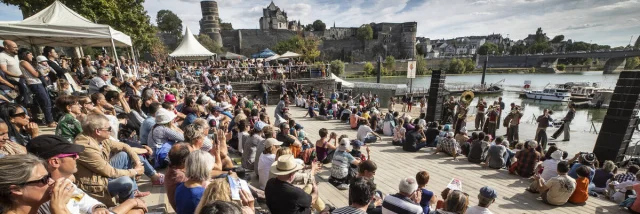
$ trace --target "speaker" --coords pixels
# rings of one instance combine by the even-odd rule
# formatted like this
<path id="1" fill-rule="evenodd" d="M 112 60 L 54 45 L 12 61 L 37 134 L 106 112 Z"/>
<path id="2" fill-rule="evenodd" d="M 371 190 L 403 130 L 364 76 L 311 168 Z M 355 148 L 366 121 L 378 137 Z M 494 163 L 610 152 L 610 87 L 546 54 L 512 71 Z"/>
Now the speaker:
<path id="1" fill-rule="evenodd" d="M 628 71 L 621 72 L 612 96 L 610 104 L 605 117 L 593 151 L 596 155 L 601 163 L 607 160 L 612 160 L 616 162 L 620 162 L 624 159 L 626 152 L 634 132 L 637 126 L 638 116 L 640 105 L 640 72 Z"/>
<path id="2" fill-rule="evenodd" d="M 428 122 L 432 122 L 437 121 L 439 122 L 443 120 L 443 104 L 448 94 L 444 89 L 446 78 L 446 73 L 441 70 L 433 70 L 431 78 L 431 82 L 428 94 L 429 94 L 428 98 L 427 109 L 425 120 Z"/>

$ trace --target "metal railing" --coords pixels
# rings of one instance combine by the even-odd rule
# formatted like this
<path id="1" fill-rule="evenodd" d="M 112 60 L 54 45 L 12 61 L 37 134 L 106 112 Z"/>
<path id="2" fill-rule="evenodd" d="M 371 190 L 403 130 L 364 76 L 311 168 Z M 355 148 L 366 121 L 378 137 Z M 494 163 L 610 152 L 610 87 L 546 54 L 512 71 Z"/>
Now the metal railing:
<path id="1" fill-rule="evenodd" d="M 220 73 L 219 79 L 223 82 L 229 81 L 234 82 L 250 82 L 264 80 L 275 80 L 313 78 L 325 78 L 329 76 L 330 69 L 328 64 L 323 64 L 324 68 L 320 68 L 315 65 L 308 65 L 264 66 L 259 67 L 255 66 L 241 67 L 230 67 L 210 68 L 207 70 L 212 70 Z M 201 69 L 195 68 L 191 73 Z"/>

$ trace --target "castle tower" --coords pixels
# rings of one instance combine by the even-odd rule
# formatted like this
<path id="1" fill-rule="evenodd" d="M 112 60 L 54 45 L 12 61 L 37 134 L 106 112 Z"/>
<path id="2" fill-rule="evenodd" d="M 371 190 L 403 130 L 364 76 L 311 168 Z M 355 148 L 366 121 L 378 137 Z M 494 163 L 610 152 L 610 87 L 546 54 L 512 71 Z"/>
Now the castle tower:
<path id="1" fill-rule="evenodd" d="M 402 24 L 402 29 L 400 47 L 401 54 L 407 58 L 415 58 L 416 54 L 416 45 L 417 41 L 416 40 L 417 22 L 407 22 Z"/>
<path id="2" fill-rule="evenodd" d="M 220 28 L 218 8 L 217 1 L 206 0 L 201 2 L 201 10 L 203 18 L 200 23 L 201 30 L 199 31 L 206 34 L 222 48 L 222 38 L 220 32 Z"/>

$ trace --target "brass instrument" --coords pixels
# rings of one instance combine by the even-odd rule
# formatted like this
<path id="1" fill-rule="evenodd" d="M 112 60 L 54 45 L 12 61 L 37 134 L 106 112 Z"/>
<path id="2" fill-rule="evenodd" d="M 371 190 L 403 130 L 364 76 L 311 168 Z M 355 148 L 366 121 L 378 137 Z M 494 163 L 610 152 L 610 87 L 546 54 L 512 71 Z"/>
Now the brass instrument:
<path id="1" fill-rule="evenodd" d="M 472 91 L 468 90 L 467 90 L 463 92 L 458 103 L 459 107 L 458 114 L 458 118 L 462 119 L 466 117 L 467 112 L 467 108 L 471 103 L 474 98 L 474 94 Z"/>
<path id="2" fill-rule="evenodd" d="M 463 92 L 460 98 L 460 102 L 464 103 L 466 105 L 464 106 L 469 106 L 473 100 L 474 98 L 474 94 L 471 90 L 467 90 Z"/>

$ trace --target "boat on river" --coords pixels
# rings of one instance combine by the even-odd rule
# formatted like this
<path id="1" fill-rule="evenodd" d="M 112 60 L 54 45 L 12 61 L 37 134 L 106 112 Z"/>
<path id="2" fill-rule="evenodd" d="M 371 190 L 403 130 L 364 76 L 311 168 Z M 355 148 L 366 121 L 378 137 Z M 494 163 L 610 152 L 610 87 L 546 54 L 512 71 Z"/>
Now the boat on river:
<path id="1" fill-rule="evenodd" d="M 489 84 L 488 86 L 484 85 L 473 85 L 472 87 L 468 88 L 462 88 L 448 89 L 450 94 L 455 95 L 459 95 L 468 90 L 472 91 L 474 94 L 479 95 L 500 94 L 504 91 L 502 84 L 505 80 L 506 79 L 503 79 L 499 81 L 498 82 Z"/>
<path id="2" fill-rule="evenodd" d="M 539 100 L 543 100 L 561 102 L 569 102 L 571 98 L 571 93 L 569 90 L 561 88 L 553 87 L 546 87 L 542 90 L 533 90 L 525 91 L 524 94 L 526 98 L 530 99 Z"/>

